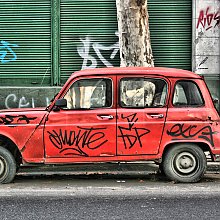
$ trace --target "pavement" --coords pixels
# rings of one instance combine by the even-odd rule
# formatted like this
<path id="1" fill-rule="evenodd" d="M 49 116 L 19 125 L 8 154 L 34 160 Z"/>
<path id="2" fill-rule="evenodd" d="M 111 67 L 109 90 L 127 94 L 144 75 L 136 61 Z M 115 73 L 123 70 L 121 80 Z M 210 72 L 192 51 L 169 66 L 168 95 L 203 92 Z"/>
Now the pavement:
<path id="1" fill-rule="evenodd" d="M 22 166 L 19 170 L 17 175 L 23 175 L 27 176 L 31 175 L 85 175 L 96 174 L 101 175 L 105 174 L 118 175 L 131 175 L 133 176 L 138 175 L 143 176 L 141 175 L 157 174 L 159 170 L 159 166 L 152 161 L 148 161 L 146 162 L 131 162 L 109 163 L 98 163 L 92 164 L 94 163 L 63 165 L 54 165 L 32 166 Z M 206 173 L 220 174 L 220 162 L 208 162 L 207 171 Z"/>

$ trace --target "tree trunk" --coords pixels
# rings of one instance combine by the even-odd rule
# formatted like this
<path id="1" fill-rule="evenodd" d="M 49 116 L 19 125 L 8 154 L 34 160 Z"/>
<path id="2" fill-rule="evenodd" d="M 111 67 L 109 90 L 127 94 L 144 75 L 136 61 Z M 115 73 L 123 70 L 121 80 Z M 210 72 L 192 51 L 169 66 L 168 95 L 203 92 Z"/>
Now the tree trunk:
<path id="1" fill-rule="evenodd" d="M 120 52 L 121 66 L 154 66 L 153 57 L 150 40 L 150 36 L 148 18 L 147 4 L 147 0 L 116 0 L 118 22 L 119 38 Z"/>

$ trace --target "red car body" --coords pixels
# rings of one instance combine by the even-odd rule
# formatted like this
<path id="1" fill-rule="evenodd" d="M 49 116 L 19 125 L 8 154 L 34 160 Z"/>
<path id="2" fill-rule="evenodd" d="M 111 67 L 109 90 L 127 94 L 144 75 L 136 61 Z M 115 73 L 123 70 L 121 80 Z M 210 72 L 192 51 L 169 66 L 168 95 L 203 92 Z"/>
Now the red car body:
<path id="1" fill-rule="evenodd" d="M 162 68 L 126 67 L 128 68 L 107 68 L 78 71 L 72 75 L 47 108 L 0 110 L 0 146 L 7 149 L 15 160 L 17 165 L 34 163 L 45 164 L 57 164 L 87 162 L 141 161 L 152 160 L 162 164 L 165 155 L 176 146 L 187 146 L 199 148 L 204 152 L 208 151 L 214 161 L 220 153 L 220 121 L 218 113 L 203 78 L 198 75 L 188 71 L 176 69 Z M 169 178 L 177 181 L 188 182 L 195 182 L 199 180 L 205 171 L 205 166 L 198 179 L 193 177 L 191 167 L 195 169 L 194 165 L 200 160 L 186 149 L 183 154 L 173 157 L 176 162 L 172 166 L 179 166 L 179 170 L 184 168 L 183 173 L 175 173 L 180 177 L 174 178 L 165 171 Z M 71 105 L 78 103 L 78 107 L 66 107 L 71 88 L 74 92 Z M 160 97 L 160 104 L 155 102 L 157 91 Z M 2 182 L 10 182 L 6 180 L 2 176 Z M 181 98 L 183 102 L 175 102 Z M 187 179 L 190 173 L 191 179 Z"/>

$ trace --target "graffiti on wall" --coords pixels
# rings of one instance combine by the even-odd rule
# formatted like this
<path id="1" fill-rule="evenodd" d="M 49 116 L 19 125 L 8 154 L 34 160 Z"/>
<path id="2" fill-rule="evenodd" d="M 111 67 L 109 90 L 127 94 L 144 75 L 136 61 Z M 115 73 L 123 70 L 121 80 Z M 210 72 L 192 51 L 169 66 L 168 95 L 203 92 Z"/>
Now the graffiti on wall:
<path id="1" fill-rule="evenodd" d="M 1 42 L 0 49 L 0 60 L 2 64 L 7 63 L 13 61 L 15 61 L 17 59 L 17 55 L 16 54 L 13 50 L 12 47 L 18 47 L 18 45 L 17 44 L 13 44 L 9 43 L 6 41 L 2 40 Z"/>
<path id="2" fill-rule="evenodd" d="M 80 39 L 81 43 L 82 41 L 82 46 L 78 46 L 77 49 L 78 54 L 80 55 L 83 60 L 82 67 L 81 69 L 96 68 L 98 64 L 97 58 L 91 55 L 90 53 L 92 50 L 94 54 L 94 51 L 100 61 L 107 67 L 113 67 L 112 63 L 111 62 L 115 57 L 119 50 L 119 41 L 114 44 L 110 45 L 111 46 L 106 46 L 96 42 L 93 42 L 91 38 L 88 36 L 87 35 L 84 39 Z M 104 51 L 112 51 L 109 58 L 105 58 L 102 53 Z M 118 32 L 115 32 L 115 35 L 118 36 Z"/>
<path id="3" fill-rule="evenodd" d="M 5 107 L 8 109 L 17 107 L 18 108 L 26 108 L 28 107 L 35 108 L 36 104 L 36 99 L 34 97 L 28 98 L 24 96 L 23 96 L 20 98 L 18 97 L 14 94 L 10 94 L 6 97 L 5 102 Z M 50 102 L 50 99 L 48 97 L 44 97 L 45 99 L 45 106 L 48 106 Z"/>
<path id="4" fill-rule="evenodd" d="M 196 19 L 195 28 L 196 32 L 195 45 L 195 67 L 194 71 L 199 74 L 218 74 L 219 70 L 219 60 L 218 62 L 219 56 L 219 34 L 218 30 L 220 26 L 220 9 L 218 1 L 213 1 L 201 0 L 196 3 L 196 14 L 194 15 Z"/>
<path id="5" fill-rule="evenodd" d="M 204 69 L 208 69 L 208 67 L 203 67 L 202 65 L 206 63 L 208 59 L 208 56 L 207 56 L 203 59 L 202 59 L 198 66 L 198 70 Z"/>
<path id="6" fill-rule="evenodd" d="M 206 9 L 200 11 L 199 14 L 199 15 L 196 28 L 198 29 L 200 27 L 204 28 L 206 31 L 212 28 L 215 28 L 220 26 L 220 9 L 216 12 L 210 9 L 212 8 L 208 6 Z"/>

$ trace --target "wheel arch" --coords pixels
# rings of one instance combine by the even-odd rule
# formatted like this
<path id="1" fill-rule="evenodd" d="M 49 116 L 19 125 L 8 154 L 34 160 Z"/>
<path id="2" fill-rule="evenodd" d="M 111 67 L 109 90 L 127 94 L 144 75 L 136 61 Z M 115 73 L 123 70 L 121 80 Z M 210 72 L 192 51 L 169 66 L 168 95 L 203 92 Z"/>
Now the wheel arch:
<path id="1" fill-rule="evenodd" d="M 4 135 L 0 134 L 0 146 L 8 150 L 13 156 L 16 162 L 18 168 L 19 167 L 21 163 L 22 165 L 22 156 L 20 151 L 19 150 L 18 146 L 8 137 Z"/>
<path id="2" fill-rule="evenodd" d="M 174 145 L 185 144 L 194 144 L 200 147 L 203 151 L 203 152 L 207 152 L 208 151 L 210 153 L 212 161 L 213 159 L 214 161 L 214 157 L 212 153 L 211 148 L 207 143 L 201 142 L 171 142 L 173 143 L 169 143 L 164 147 L 162 155 L 162 159 L 161 163 L 163 160 L 164 156 L 168 150 L 174 146 Z"/>

